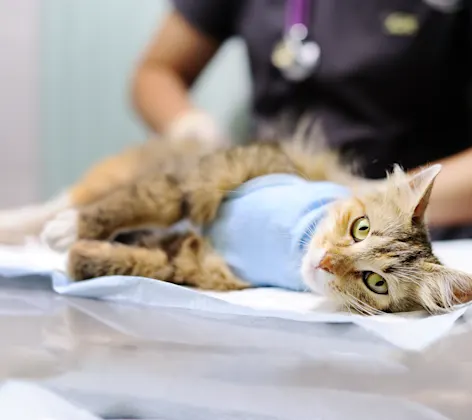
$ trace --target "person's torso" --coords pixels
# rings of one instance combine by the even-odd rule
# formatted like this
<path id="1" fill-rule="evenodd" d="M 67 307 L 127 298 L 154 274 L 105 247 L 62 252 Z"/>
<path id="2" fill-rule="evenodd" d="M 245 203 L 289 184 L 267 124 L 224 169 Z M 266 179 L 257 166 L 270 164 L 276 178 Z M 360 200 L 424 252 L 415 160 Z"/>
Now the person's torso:
<path id="1" fill-rule="evenodd" d="M 470 71 L 468 55 L 471 51 L 468 16 L 456 0 L 364 0 L 360 2 L 341 0 L 312 0 L 309 21 L 309 36 L 321 46 L 320 63 L 314 74 L 302 83 L 289 83 L 271 63 L 272 49 L 282 36 L 284 28 L 286 0 L 246 0 L 241 5 L 237 28 L 247 45 L 254 82 L 254 113 L 259 124 L 275 127 L 276 134 L 281 135 L 276 123 L 281 120 L 281 114 L 287 116 L 289 128 L 303 112 L 310 111 L 321 117 L 330 145 L 363 161 L 363 171 L 369 177 L 381 177 L 393 163 L 399 163 L 407 169 L 453 154 L 469 146 L 467 87 Z"/>

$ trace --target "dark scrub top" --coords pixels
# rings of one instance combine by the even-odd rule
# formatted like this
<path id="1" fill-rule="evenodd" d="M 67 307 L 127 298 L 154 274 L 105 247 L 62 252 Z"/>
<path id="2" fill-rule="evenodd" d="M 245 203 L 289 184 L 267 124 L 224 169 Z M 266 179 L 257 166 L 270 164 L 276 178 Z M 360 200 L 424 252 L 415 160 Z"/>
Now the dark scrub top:
<path id="1" fill-rule="evenodd" d="M 469 132 L 468 84 L 471 71 L 470 57 L 471 47 L 471 12 L 469 3 L 461 0 L 314 0 L 310 2 L 309 35 L 321 46 L 321 60 L 315 73 L 305 81 L 297 83 L 287 81 L 271 63 L 272 48 L 282 35 L 286 18 L 286 0 L 174 0 L 174 5 L 181 15 L 199 31 L 219 41 L 223 41 L 235 35 L 243 38 L 247 47 L 253 80 L 253 115 L 261 134 L 270 132 L 266 127 L 275 127 L 280 135 L 278 122 L 283 121 L 286 128 L 292 129 L 298 117 L 308 112 L 320 117 L 330 146 L 339 149 L 344 156 L 354 157 L 361 162 L 362 171 L 367 177 L 381 178 L 393 163 L 399 163 L 407 170 L 467 149 L 472 141 Z"/>

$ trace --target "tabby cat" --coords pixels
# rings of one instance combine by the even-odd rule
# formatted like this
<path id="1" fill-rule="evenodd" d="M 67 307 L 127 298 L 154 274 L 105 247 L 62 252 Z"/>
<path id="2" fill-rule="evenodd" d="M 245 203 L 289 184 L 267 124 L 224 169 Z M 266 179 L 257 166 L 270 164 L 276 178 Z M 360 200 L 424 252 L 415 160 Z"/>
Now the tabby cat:
<path id="1" fill-rule="evenodd" d="M 348 187 L 351 194 L 328 203 L 326 213 L 312 229 L 300 256 L 299 273 L 307 288 L 331 297 L 346 307 L 367 314 L 416 310 L 422 308 L 430 312 L 440 312 L 469 300 L 472 276 L 443 266 L 433 253 L 425 221 L 425 213 L 434 180 L 441 169 L 438 164 L 411 175 L 397 168 L 382 181 L 368 181 L 354 177 L 340 169 L 335 156 L 328 154 L 314 154 L 295 142 L 276 144 L 259 144 L 225 150 L 182 165 L 170 175 L 159 169 L 143 173 L 136 181 L 119 188 L 83 207 L 64 211 L 46 225 L 42 237 L 53 249 L 69 251 L 68 266 L 69 276 L 78 281 L 106 275 L 129 275 L 142 276 L 202 289 L 221 290 L 236 290 L 252 286 L 245 278 L 238 278 L 226 260 L 213 247 L 207 237 L 191 232 L 160 237 L 148 233 L 127 244 L 110 241 L 117 233 L 149 226 L 167 227 L 187 218 L 196 226 L 208 226 L 218 220 L 221 207 L 229 196 L 242 185 L 272 174 L 289 174 L 293 177 L 315 181 L 329 180 Z M 264 249 L 256 250 L 255 258 L 264 257 Z M 248 243 L 258 238 L 247 237 Z"/>

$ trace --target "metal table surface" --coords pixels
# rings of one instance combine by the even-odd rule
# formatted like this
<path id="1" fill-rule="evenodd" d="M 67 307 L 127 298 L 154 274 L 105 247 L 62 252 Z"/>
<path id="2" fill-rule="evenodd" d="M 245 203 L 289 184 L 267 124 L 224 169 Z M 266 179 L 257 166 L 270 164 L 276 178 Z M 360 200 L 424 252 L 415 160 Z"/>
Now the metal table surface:
<path id="1" fill-rule="evenodd" d="M 15 282 L 0 282 L 0 374 L 3 381 L 14 378 L 26 379 L 47 388 L 97 415 L 109 418 L 218 419 L 389 419 L 472 419 L 472 333 L 467 322 L 457 322 L 451 334 L 419 353 L 403 351 L 355 326 L 347 324 L 313 324 L 263 318 L 221 316 L 217 319 L 209 319 L 204 312 L 169 308 L 162 309 L 61 296 L 48 289 Z M 267 342 L 265 334 L 274 330 L 274 322 L 288 322 L 276 345 Z"/>

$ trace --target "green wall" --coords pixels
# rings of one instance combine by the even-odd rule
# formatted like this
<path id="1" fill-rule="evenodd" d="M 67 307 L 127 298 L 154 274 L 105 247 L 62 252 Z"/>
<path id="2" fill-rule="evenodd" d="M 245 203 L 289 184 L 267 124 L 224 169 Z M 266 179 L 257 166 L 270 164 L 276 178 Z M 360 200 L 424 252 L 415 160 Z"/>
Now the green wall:
<path id="1" fill-rule="evenodd" d="M 40 139 L 42 196 L 49 196 L 74 181 L 90 164 L 130 143 L 143 140 L 146 136 L 144 129 L 134 114 L 129 103 L 129 79 L 136 61 L 152 34 L 169 9 L 168 1 L 161 0 L 43 0 L 41 23 L 41 134 Z M 193 92 L 195 102 L 213 114 L 227 128 L 236 133 L 236 137 L 244 137 L 245 125 L 245 112 L 249 95 L 248 69 L 243 44 L 238 40 L 233 40 L 226 45 L 199 81 Z"/>

